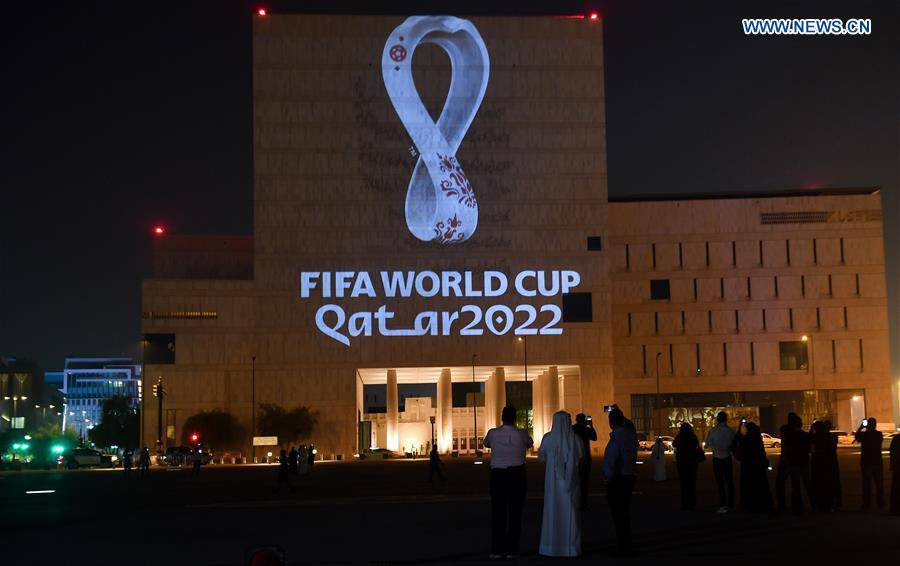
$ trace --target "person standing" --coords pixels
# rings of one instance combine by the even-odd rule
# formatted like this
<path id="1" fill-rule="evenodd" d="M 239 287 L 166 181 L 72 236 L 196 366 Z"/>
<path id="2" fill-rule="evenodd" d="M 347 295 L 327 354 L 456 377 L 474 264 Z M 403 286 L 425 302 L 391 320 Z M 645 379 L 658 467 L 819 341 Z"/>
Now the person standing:
<path id="1" fill-rule="evenodd" d="M 786 512 L 786 485 L 787 481 L 790 476 L 790 469 L 788 458 L 790 444 L 791 434 L 796 425 L 796 420 L 798 417 L 795 412 L 790 412 L 787 418 L 787 422 L 779 428 L 779 435 L 781 439 L 780 454 L 776 474 L 776 500 L 778 512 Z"/>
<path id="2" fill-rule="evenodd" d="M 502 426 L 489 430 L 483 441 L 484 446 L 491 449 L 490 469 L 491 468 L 490 486 L 492 517 L 492 537 L 490 558 L 513 557 L 518 554 L 522 515 L 527 487 L 525 469 L 525 452 L 533 446 L 533 442 L 526 432 L 516 427 L 516 409 L 512 406 L 504 406 L 501 414 Z"/>
<path id="3" fill-rule="evenodd" d="M 292 475 L 298 475 L 298 463 L 299 453 L 296 448 L 292 446 L 288 454 L 288 463 L 289 473 Z"/>
<path id="4" fill-rule="evenodd" d="M 712 462 L 715 480 L 717 485 L 720 502 L 718 513 L 727 513 L 734 505 L 734 487 L 732 453 L 732 449 L 735 433 L 727 424 L 728 414 L 721 410 L 717 415 L 717 425 L 710 430 L 705 443 L 713 452 Z"/>
<path id="5" fill-rule="evenodd" d="M 191 474 L 193 476 L 198 476 L 200 472 L 200 468 L 202 463 L 202 454 L 200 448 L 194 448 L 191 452 L 192 471 Z"/>
<path id="6" fill-rule="evenodd" d="M 584 455 L 583 442 L 572 428 L 570 413 L 559 411 L 553 415 L 552 430 L 544 435 L 540 445 L 539 458 L 546 463 L 542 525 L 539 554 L 552 557 L 574 557 L 581 555 L 581 533 L 580 514 L 578 510 L 580 486 L 580 465 Z"/>
<path id="7" fill-rule="evenodd" d="M 811 502 L 814 510 L 821 513 L 826 513 L 835 508 L 835 480 L 836 448 L 833 437 L 825 421 L 814 421 L 811 436 Z"/>
<path id="8" fill-rule="evenodd" d="M 583 512 L 589 510 L 589 482 L 592 465 L 590 442 L 597 440 L 597 435 L 592 422 L 592 418 L 586 416 L 582 413 L 576 414 L 576 422 L 573 426 L 573 430 L 578 437 L 582 441 L 584 457 L 579 466 L 580 494 L 580 507 Z"/>
<path id="9" fill-rule="evenodd" d="M 789 424 L 794 423 L 787 432 L 788 436 L 782 439 L 789 447 L 787 454 L 788 473 L 791 483 L 791 508 L 793 513 L 802 514 L 804 510 L 803 495 L 804 490 L 810 498 L 810 454 L 811 446 L 810 435 L 803 428 L 802 418 L 792 412 L 789 416 Z"/>
<path id="10" fill-rule="evenodd" d="M 433 483 L 434 474 L 438 476 L 441 482 L 446 482 L 447 480 L 442 471 L 443 463 L 440 458 L 436 444 L 432 446 L 429 458 L 429 483 Z"/>
<path id="11" fill-rule="evenodd" d="M 895 433 L 892 438 L 890 446 L 890 466 L 892 473 L 891 502 L 890 512 L 895 515 L 900 515 L 900 433 Z"/>
<path id="12" fill-rule="evenodd" d="M 651 450 L 651 462 L 653 463 L 654 475 L 654 481 L 659 482 L 666 481 L 666 462 L 665 457 L 666 447 L 661 438 L 658 436 Z"/>
<path id="13" fill-rule="evenodd" d="M 287 485 L 293 493 L 294 487 L 290 484 L 288 457 L 286 450 L 281 449 L 278 460 L 279 464 L 276 488 L 274 493 L 279 493 L 281 489 L 282 485 Z"/>
<path id="14" fill-rule="evenodd" d="M 673 445 L 675 453 L 676 466 L 678 474 L 681 493 L 681 511 L 694 510 L 696 503 L 696 481 L 698 464 L 705 459 L 705 455 L 692 426 L 688 422 L 681 423 L 679 432 L 673 440 Z"/>
<path id="15" fill-rule="evenodd" d="M 133 452 L 131 448 L 126 448 L 123 452 L 123 470 L 125 478 L 130 478 L 133 464 Z"/>
<path id="16" fill-rule="evenodd" d="M 139 457 L 140 477 L 142 479 L 149 474 L 150 458 L 150 453 L 148 447 L 144 446 L 141 452 Z"/>
<path id="17" fill-rule="evenodd" d="M 616 532 L 617 540 L 617 556 L 631 556 L 635 553 L 631 535 L 630 514 L 631 497 L 636 483 L 635 473 L 638 443 L 634 424 L 626 419 L 622 411 L 617 407 L 613 407 L 609 414 L 609 423 L 612 430 L 604 455 L 603 473 L 606 480 L 607 498 Z"/>
<path id="18" fill-rule="evenodd" d="M 736 455 L 740 461 L 740 483 L 741 505 L 745 510 L 757 513 L 768 512 L 772 504 L 767 476 L 768 462 L 760 430 L 756 423 L 742 421 L 735 436 Z"/>
<path id="19" fill-rule="evenodd" d="M 298 475 L 306 475 L 309 471 L 310 464 L 309 463 L 309 458 L 310 448 L 305 445 L 301 445 L 298 454 Z"/>
<path id="20" fill-rule="evenodd" d="M 831 506 L 835 511 L 839 511 L 842 507 L 842 488 L 840 468 L 837 449 L 838 441 L 837 436 L 831 433 L 834 428 L 832 422 L 825 420 L 825 429 L 831 440 L 831 452 L 833 460 L 831 468 L 832 470 L 832 501 Z"/>
<path id="21" fill-rule="evenodd" d="M 861 444 L 861 455 L 860 460 L 862 472 L 862 482 L 863 510 L 871 509 L 872 499 L 871 487 L 874 482 L 876 491 L 876 501 L 879 509 L 883 509 L 884 503 L 883 468 L 882 450 L 883 434 L 876 429 L 877 422 L 875 418 L 869 418 L 862 421 L 861 425 L 855 433 L 855 440 Z"/>

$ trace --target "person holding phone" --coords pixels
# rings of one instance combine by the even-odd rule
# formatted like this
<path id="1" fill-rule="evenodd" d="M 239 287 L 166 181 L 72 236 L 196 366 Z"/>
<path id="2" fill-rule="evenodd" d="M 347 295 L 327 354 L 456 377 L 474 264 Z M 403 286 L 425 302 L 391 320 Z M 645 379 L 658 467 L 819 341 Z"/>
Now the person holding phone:
<path id="1" fill-rule="evenodd" d="M 720 506 L 717 512 L 721 514 L 726 513 L 734 507 L 734 488 L 732 450 L 735 436 L 735 432 L 728 426 L 728 414 L 721 410 L 717 415 L 717 425 L 710 429 L 705 442 L 706 446 L 712 449 L 713 453 L 712 464 L 720 500 Z"/>
<path id="2" fill-rule="evenodd" d="M 861 444 L 861 452 L 860 461 L 862 474 L 863 510 L 871 509 L 872 499 L 872 483 L 875 483 L 876 501 L 880 510 L 884 508 L 883 461 L 881 451 L 882 450 L 883 434 L 877 430 L 877 420 L 871 417 L 863 420 L 855 435 L 855 440 Z"/>
<path id="3" fill-rule="evenodd" d="M 587 416 L 583 413 L 576 414 L 576 422 L 572 427 L 575 434 L 583 444 L 583 449 L 584 457 L 579 466 L 580 496 L 580 507 L 583 512 L 589 510 L 588 496 L 589 488 L 589 482 L 591 470 L 591 462 L 590 441 L 597 441 L 597 435 L 592 422 L 592 417 Z"/>

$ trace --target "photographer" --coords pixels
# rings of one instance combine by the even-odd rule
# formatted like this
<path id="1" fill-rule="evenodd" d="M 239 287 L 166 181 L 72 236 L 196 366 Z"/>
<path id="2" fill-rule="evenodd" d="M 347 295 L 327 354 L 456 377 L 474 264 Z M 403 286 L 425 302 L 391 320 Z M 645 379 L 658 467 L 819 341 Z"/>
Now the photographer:
<path id="1" fill-rule="evenodd" d="M 589 510 L 588 498 L 589 482 L 591 467 L 591 462 L 590 441 L 597 441 L 597 434 L 592 421 L 592 417 L 587 417 L 582 413 L 576 414 L 576 422 L 573 426 L 573 431 L 583 444 L 584 452 L 584 457 L 579 466 L 580 488 L 580 506 L 582 511 Z"/>
<path id="2" fill-rule="evenodd" d="M 875 418 L 869 418 L 863 420 L 855 435 L 855 440 L 861 444 L 861 455 L 860 459 L 862 475 L 863 510 L 871 509 L 871 484 L 875 482 L 877 506 L 882 509 L 884 505 L 883 467 L 881 449 L 882 451 L 883 434 L 876 429 L 877 422 Z"/>

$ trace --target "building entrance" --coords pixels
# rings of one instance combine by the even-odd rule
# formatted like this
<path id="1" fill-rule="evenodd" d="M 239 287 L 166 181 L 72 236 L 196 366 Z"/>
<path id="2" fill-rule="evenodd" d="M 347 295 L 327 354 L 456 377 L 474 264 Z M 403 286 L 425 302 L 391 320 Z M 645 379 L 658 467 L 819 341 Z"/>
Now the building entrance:
<path id="1" fill-rule="evenodd" d="M 359 416 L 359 451 L 383 449 L 407 455 L 427 455 L 434 443 L 442 454 L 473 454 L 482 449 L 485 432 L 500 425 L 500 414 L 504 405 L 513 404 L 517 409 L 517 426 L 528 429 L 537 446 L 544 433 L 549 431 L 553 413 L 563 408 L 573 414 L 581 411 L 582 403 L 580 367 L 571 365 L 529 366 L 526 377 L 525 366 L 470 366 L 418 368 L 361 368 L 357 370 L 357 407 Z"/>

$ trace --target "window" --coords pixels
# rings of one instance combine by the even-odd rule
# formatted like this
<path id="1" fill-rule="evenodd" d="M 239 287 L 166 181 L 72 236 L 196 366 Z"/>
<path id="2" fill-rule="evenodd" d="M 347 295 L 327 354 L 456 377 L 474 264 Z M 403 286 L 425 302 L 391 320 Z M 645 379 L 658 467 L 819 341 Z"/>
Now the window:
<path id="1" fill-rule="evenodd" d="M 654 316 L 655 334 L 659 334 L 659 314 L 658 312 L 654 312 Z"/>
<path id="2" fill-rule="evenodd" d="M 729 373 L 728 372 L 728 364 L 727 347 L 727 343 L 723 343 L 723 369 L 725 374 Z"/>
<path id="3" fill-rule="evenodd" d="M 631 336 L 632 334 L 632 314 L 628 312 L 627 317 L 627 321 L 628 335 Z"/>
<path id="4" fill-rule="evenodd" d="M 629 245 L 625 243 L 625 254 L 626 270 L 630 270 L 630 254 Z"/>
<path id="5" fill-rule="evenodd" d="M 759 242 L 759 264 L 760 266 L 764 265 L 763 256 L 763 242 L 761 239 Z"/>
<path id="6" fill-rule="evenodd" d="M 674 375 L 674 351 L 673 344 L 669 344 L 668 348 L 669 350 L 669 373 L 670 375 Z"/>
<path id="7" fill-rule="evenodd" d="M 843 308 L 843 312 L 844 328 L 848 330 L 848 311 L 846 306 L 844 307 Z"/>
<path id="8" fill-rule="evenodd" d="M 587 251 L 602 251 L 602 240 L 600 236 L 587 236 Z"/>
<path id="9" fill-rule="evenodd" d="M 700 347 L 699 343 L 695 345 L 696 368 L 696 373 L 698 376 L 701 375 Z"/>
<path id="10" fill-rule="evenodd" d="M 693 292 L 694 302 L 698 301 L 698 284 L 697 279 L 693 279 Z"/>
<path id="11" fill-rule="evenodd" d="M 812 240 L 813 262 L 814 264 L 818 264 L 817 244 L 817 240 L 815 238 Z"/>
<path id="12" fill-rule="evenodd" d="M 806 296 L 806 292 L 805 277 L 804 275 L 801 275 L 801 296 L 804 297 Z"/>
<path id="13" fill-rule="evenodd" d="M 779 285 L 778 276 L 774 276 L 774 296 L 777 298 L 779 295 Z"/>
<path id="14" fill-rule="evenodd" d="M 855 275 L 855 287 L 856 295 L 860 297 L 860 274 L 858 273 L 856 274 Z"/>
<path id="15" fill-rule="evenodd" d="M 832 274 L 828 274 L 828 296 L 831 297 L 833 296 L 833 281 Z"/>
<path id="16" fill-rule="evenodd" d="M 861 337 L 859 340 L 859 364 L 860 372 L 864 371 L 864 357 L 863 340 Z"/>
<path id="17" fill-rule="evenodd" d="M 705 255 L 706 267 L 710 267 L 710 255 L 709 242 L 705 242 Z"/>
<path id="18" fill-rule="evenodd" d="M 790 239 L 786 240 L 786 265 L 790 265 L 791 261 L 791 257 L 790 253 L 791 249 L 790 244 Z"/>
<path id="19" fill-rule="evenodd" d="M 780 370 L 797 370 L 806 369 L 808 362 L 808 356 L 807 343 L 802 341 L 789 341 L 785 342 L 779 342 L 780 366 Z"/>
<path id="20" fill-rule="evenodd" d="M 754 343 L 750 341 L 750 356 L 751 372 L 755 374 L 755 360 Z"/>
<path id="21" fill-rule="evenodd" d="M 563 294 L 562 303 L 562 322 L 592 322 L 592 294 L 589 292 L 573 292 Z"/>
<path id="22" fill-rule="evenodd" d="M 737 266 L 737 258 L 736 245 L 736 241 L 732 241 L 731 252 L 732 250 L 732 266 Z"/>
<path id="23" fill-rule="evenodd" d="M 651 300 L 670 300 L 670 280 L 651 280 L 650 282 Z"/>
<path id="24" fill-rule="evenodd" d="M 831 344 L 832 366 L 832 370 L 836 370 L 836 341 L 832 339 Z"/>
<path id="25" fill-rule="evenodd" d="M 657 265 L 656 254 L 656 246 L 654 242 L 652 245 L 651 243 L 652 261 L 652 269 L 656 269 Z"/>
<path id="26" fill-rule="evenodd" d="M 679 263 L 679 268 L 683 268 L 684 267 L 683 260 L 683 245 L 680 241 L 678 245 Z"/>
<path id="27" fill-rule="evenodd" d="M 840 237 L 839 241 L 840 245 L 840 262 L 842 265 L 845 263 L 844 248 L 844 239 Z"/>
<path id="28" fill-rule="evenodd" d="M 642 360 L 643 374 L 646 375 L 647 373 L 647 358 L 646 345 L 642 345 Z"/>
<path id="29" fill-rule="evenodd" d="M 686 331 L 686 318 L 685 311 L 681 311 L 681 332 L 683 335 Z"/>

